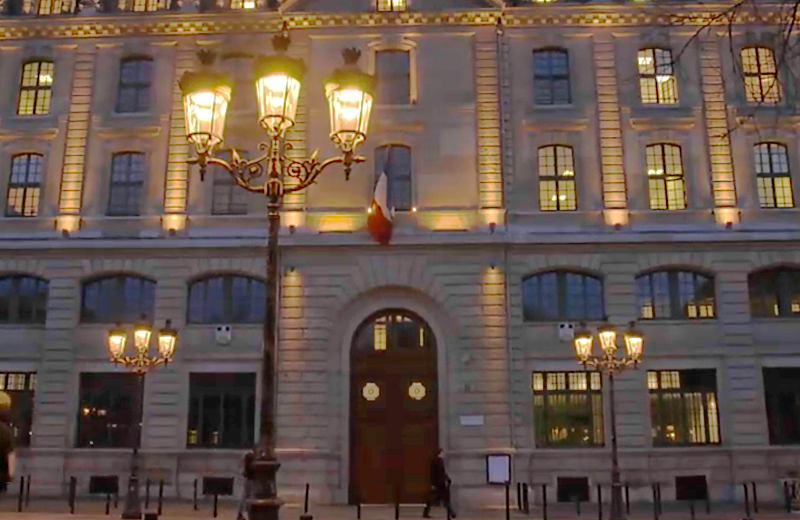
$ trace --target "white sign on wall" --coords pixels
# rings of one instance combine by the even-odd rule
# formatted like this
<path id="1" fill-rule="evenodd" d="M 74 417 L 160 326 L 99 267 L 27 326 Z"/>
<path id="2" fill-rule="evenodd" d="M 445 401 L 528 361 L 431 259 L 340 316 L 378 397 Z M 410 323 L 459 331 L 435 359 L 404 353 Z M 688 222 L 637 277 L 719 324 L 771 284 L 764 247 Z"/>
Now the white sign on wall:
<path id="1" fill-rule="evenodd" d="M 460 424 L 463 426 L 480 426 L 484 425 L 484 415 L 460 415 Z"/>
<path id="2" fill-rule="evenodd" d="M 486 456 L 486 462 L 487 482 L 490 484 L 505 484 L 510 482 L 511 459 L 509 454 L 491 454 Z"/>

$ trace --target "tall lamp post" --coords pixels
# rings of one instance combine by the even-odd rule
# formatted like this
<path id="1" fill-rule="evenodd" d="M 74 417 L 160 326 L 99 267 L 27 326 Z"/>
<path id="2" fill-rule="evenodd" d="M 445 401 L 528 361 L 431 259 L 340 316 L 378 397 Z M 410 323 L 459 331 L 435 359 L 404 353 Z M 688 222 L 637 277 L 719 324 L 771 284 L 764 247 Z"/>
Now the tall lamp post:
<path id="1" fill-rule="evenodd" d="M 331 140 L 342 154 L 318 161 L 316 151 L 308 158 L 299 160 L 288 157 L 286 153 L 292 146 L 285 141 L 286 131 L 294 125 L 302 81 L 306 68 L 303 61 L 286 55 L 290 40 L 285 24 L 282 33 L 272 38 L 275 55 L 258 57 L 254 65 L 255 84 L 259 114 L 259 123 L 266 132 L 267 140 L 259 145 L 262 155 L 250 160 L 242 158 L 239 152 L 232 150 L 231 162 L 214 156 L 215 149 L 222 144 L 227 109 L 232 93 L 232 83 L 225 75 L 212 70 L 213 56 L 208 53 L 200 55 L 202 66 L 199 71 L 186 73 L 179 82 L 183 95 L 187 140 L 194 145 L 197 155 L 188 162 L 198 165 L 202 181 L 208 164 L 218 165 L 230 174 L 238 186 L 249 191 L 261 193 L 266 197 L 269 229 L 267 247 L 265 311 L 263 335 L 262 386 L 258 455 L 252 464 L 254 498 L 250 500 L 250 520 L 277 520 L 282 501 L 277 498 L 276 473 L 280 465 L 275 458 L 275 395 L 274 364 L 276 347 L 277 269 L 277 251 L 281 207 L 284 195 L 304 190 L 330 165 L 341 163 L 347 180 L 353 164 L 366 160 L 363 156 L 355 155 L 356 147 L 365 140 L 373 101 L 374 77 L 363 72 L 356 66 L 361 51 L 350 49 L 343 50 L 345 66 L 336 70 L 323 85 L 329 108 Z"/>
<path id="2" fill-rule="evenodd" d="M 177 331 L 171 327 L 171 321 L 167 320 L 165 326 L 158 332 L 158 355 L 153 356 L 149 355 L 152 328 L 148 322 L 143 320 L 133 326 L 133 341 L 136 352 L 133 356 L 126 355 L 127 335 L 126 330 L 118 326 L 108 331 L 107 346 L 112 362 L 120 364 L 132 370 L 137 376 L 137 389 L 135 406 L 136 414 L 136 421 L 133 435 L 134 441 L 131 463 L 131 468 L 125 505 L 121 518 L 126 519 L 142 519 L 141 505 L 139 499 L 139 481 L 138 477 L 139 463 L 139 449 L 141 442 L 142 407 L 144 388 L 144 375 L 150 369 L 159 365 L 168 363 L 173 357 L 177 341 Z"/>
<path id="3" fill-rule="evenodd" d="M 614 375 L 631 367 L 636 368 L 642 357 L 644 341 L 644 337 L 642 333 L 634 329 L 634 322 L 631 322 L 630 327 L 623 335 L 626 355 L 621 358 L 616 357 L 617 345 L 617 333 L 615 328 L 609 325 L 601 327 L 597 331 L 601 349 L 600 355 L 593 355 L 593 333 L 584 327 L 574 337 L 573 344 L 578 361 L 585 367 L 592 367 L 608 374 L 611 417 L 612 465 L 611 472 L 611 478 L 612 486 L 610 520 L 620 520 L 624 518 L 622 511 L 622 490 L 618 457 L 616 426 L 614 387 Z"/>

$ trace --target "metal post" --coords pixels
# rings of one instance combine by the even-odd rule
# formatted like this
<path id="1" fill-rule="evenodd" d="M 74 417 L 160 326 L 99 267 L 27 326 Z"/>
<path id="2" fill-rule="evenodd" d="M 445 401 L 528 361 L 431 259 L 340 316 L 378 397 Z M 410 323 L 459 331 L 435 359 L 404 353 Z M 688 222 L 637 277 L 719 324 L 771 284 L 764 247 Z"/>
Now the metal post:
<path id="1" fill-rule="evenodd" d="M 663 507 L 661 491 L 661 487 L 660 483 L 657 483 L 656 485 L 658 501 L 658 508 L 659 514 L 663 514 Z"/>
<path id="2" fill-rule="evenodd" d="M 695 520 L 695 511 L 694 502 L 692 499 L 690 502 L 690 516 L 691 520 Z"/>
<path id="3" fill-rule="evenodd" d="M 656 484 L 651 484 L 652 491 L 653 497 L 653 512 L 654 520 L 658 520 L 659 518 L 658 504 L 656 488 Z"/>
<path id="4" fill-rule="evenodd" d="M 304 513 L 300 516 L 300 520 L 313 520 L 312 516 L 308 514 L 309 498 L 309 492 L 310 484 L 306 483 L 305 487 L 304 506 Z"/>
<path id="5" fill-rule="evenodd" d="M 70 509 L 70 513 L 73 514 L 75 513 L 75 501 L 76 495 L 77 477 L 70 477 L 69 493 L 69 497 L 68 501 Z"/>
<path id="6" fill-rule="evenodd" d="M 597 491 L 598 511 L 598 520 L 602 520 L 602 494 L 601 487 L 598 483 L 597 487 Z"/>
<path id="7" fill-rule="evenodd" d="M 148 478 L 146 479 L 145 494 L 145 509 L 149 508 L 150 492 L 150 479 Z"/>
<path id="8" fill-rule="evenodd" d="M 784 481 L 783 485 L 784 497 L 784 504 L 786 512 L 789 513 L 791 512 L 791 498 L 789 492 L 789 488 L 788 481 Z"/>
<path id="9" fill-rule="evenodd" d="M 610 401 L 611 423 L 612 466 L 611 475 L 611 497 L 610 520 L 623 520 L 622 505 L 622 493 L 620 477 L 620 470 L 618 462 L 618 451 L 617 442 L 615 401 L 614 392 L 614 374 L 613 370 L 609 370 L 609 395 Z"/>
<path id="10" fill-rule="evenodd" d="M 547 487 L 544 483 L 542 486 L 543 501 L 542 499 L 543 505 L 543 520 L 547 520 Z"/>
<path id="11" fill-rule="evenodd" d="M 17 510 L 18 512 L 22 512 L 22 508 L 24 496 L 24 492 L 25 478 L 26 477 L 22 476 L 20 478 L 20 486 L 18 499 Z"/>
<path id="12" fill-rule="evenodd" d="M 753 494 L 753 507 L 754 513 L 758 513 L 758 506 L 757 489 L 756 482 L 754 481 L 752 482 L 751 482 Z"/>
<path id="13" fill-rule="evenodd" d="M 164 482 L 162 478 L 159 483 L 158 504 L 158 515 L 161 516 L 162 512 L 163 496 Z"/>
<path id="14" fill-rule="evenodd" d="M 526 515 L 530 513 L 529 498 L 529 488 L 527 483 L 523 483 L 522 487 L 523 495 L 523 510 Z"/>
<path id="15" fill-rule="evenodd" d="M 749 495 L 748 488 L 746 483 L 743 484 L 744 492 L 744 498 L 745 504 L 746 518 L 749 519 L 750 517 L 750 510 Z"/>
<path id="16" fill-rule="evenodd" d="M 133 433 L 134 435 L 134 446 L 131 461 L 131 471 L 129 479 L 125 506 L 121 518 L 127 520 L 138 520 L 142 518 L 142 512 L 139 497 L 139 480 L 138 476 L 139 464 L 139 449 L 141 442 L 141 423 L 143 419 L 144 383 L 144 372 L 137 373 L 138 381 L 138 387 L 136 407 L 137 415 L 137 419 Z"/>
<path id="17" fill-rule="evenodd" d="M 510 520 L 510 483 L 506 481 L 505 486 L 505 506 L 506 520 Z"/>
<path id="18" fill-rule="evenodd" d="M 580 516 L 581 516 L 581 498 L 579 495 L 575 495 L 576 511 L 577 515 Z"/>
<path id="19" fill-rule="evenodd" d="M 522 484 L 519 482 L 517 482 L 516 490 L 517 492 L 517 502 L 518 510 L 522 511 L 523 507 L 522 506 Z"/>
<path id="20" fill-rule="evenodd" d="M 27 508 L 29 504 L 30 497 L 31 477 L 32 476 L 28 475 L 26 481 L 26 488 L 25 507 Z"/>
<path id="21" fill-rule="evenodd" d="M 196 479 L 195 478 L 193 485 L 193 508 L 196 512 L 198 510 L 197 497 L 198 480 Z"/>
<path id="22" fill-rule="evenodd" d="M 360 520 L 361 518 L 361 502 L 359 497 L 357 495 L 356 501 L 357 515 L 357 519 Z"/>
<path id="23" fill-rule="evenodd" d="M 625 486 L 625 493 L 626 513 L 628 515 L 630 515 L 630 507 L 629 490 L 629 486 L 627 483 Z"/>
<path id="24" fill-rule="evenodd" d="M 110 511 L 110 507 L 111 497 L 110 493 L 107 493 L 106 497 L 105 512 L 106 515 L 109 515 Z"/>
<path id="25" fill-rule="evenodd" d="M 218 509 L 218 496 L 215 492 L 213 498 L 213 517 L 215 518 L 217 517 Z"/>
<path id="26" fill-rule="evenodd" d="M 710 505 L 710 495 L 708 492 L 708 490 L 706 490 L 705 503 L 706 501 L 706 513 L 709 514 L 710 514 L 711 510 Z"/>

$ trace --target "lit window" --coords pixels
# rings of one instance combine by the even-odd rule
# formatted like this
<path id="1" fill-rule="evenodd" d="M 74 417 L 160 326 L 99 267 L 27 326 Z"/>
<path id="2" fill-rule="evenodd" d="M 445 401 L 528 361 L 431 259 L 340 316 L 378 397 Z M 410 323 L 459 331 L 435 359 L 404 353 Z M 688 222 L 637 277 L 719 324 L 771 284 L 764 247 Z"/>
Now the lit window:
<path id="1" fill-rule="evenodd" d="M 674 104 L 678 102 L 676 83 L 671 50 L 665 49 L 643 49 L 638 52 L 638 65 L 641 101 L 645 104 Z"/>
<path id="2" fill-rule="evenodd" d="M 534 424 L 537 446 L 602 446 L 604 442 L 601 376 L 599 372 L 534 372 L 532 377 Z"/>
<path id="3" fill-rule="evenodd" d="M 692 319 L 713 318 L 715 314 L 714 301 L 714 285 L 713 278 L 695 272 L 671 270 L 654 272 L 639 276 L 636 280 L 640 314 L 641 319 Z"/>
<path id="4" fill-rule="evenodd" d="M 574 321 L 583 320 L 599 320 L 604 318 L 604 313 L 602 281 L 598 278 L 585 274 L 566 271 L 552 271 L 534 275 L 524 279 L 522 285 L 523 316 L 525 321 L 556 320 Z"/>
<path id="5" fill-rule="evenodd" d="M 144 183 L 145 171 L 145 155 L 141 153 L 121 153 L 113 155 L 108 207 L 107 215 L 124 216 L 134 216 L 140 214 L 140 206 Z"/>
<path id="6" fill-rule="evenodd" d="M 373 327 L 373 339 L 374 349 L 377 351 L 386 351 L 387 334 L 386 317 L 376 318 Z M 420 329 L 421 333 L 422 329 Z"/>
<path id="7" fill-rule="evenodd" d="M 800 317 L 800 269 L 784 268 L 778 268 L 751 273 L 748 277 L 748 283 L 751 315 L 755 317 Z"/>
<path id="8" fill-rule="evenodd" d="M 20 93 L 17 111 L 18 115 L 44 115 L 49 113 L 51 101 L 54 70 L 54 63 L 47 61 L 28 62 L 23 66 L 20 87 Z"/>
<path id="9" fill-rule="evenodd" d="M 9 179 L 6 209 L 6 216 L 25 217 L 34 217 L 38 215 L 39 200 L 43 162 L 43 156 L 36 154 L 22 154 L 12 158 L 10 179 Z"/>
<path id="10" fill-rule="evenodd" d="M 376 103 L 386 105 L 405 105 L 410 103 L 410 52 L 402 50 L 387 50 L 375 52 L 377 84 L 375 99 Z"/>
<path id="11" fill-rule="evenodd" d="M 379 12 L 404 11 L 407 9 L 407 4 L 406 0 L 377 0 L 377 9 Z"/>
<path id="12" fill-rule="evenodd" d="M 37 15 L 52 15 L 70 13 L 73 11 L 73 5 L 72 0 L 39 0 L 37 3 Z"/>
<path id="13" fill-rule="evenodd" d="M 382 356 L 395 354 L 400 351 L 423 348 L 436 348 L 433 334 L 429 327 L 415 315 L 393 311 L 374 316 L 361 325 L 354 336 L 354 349 L 366 353 L 374 353 Z"/>
<path id="14" fill-rule="evenodd" d="M 32 433 L 32 425 L 36 377 L 36 373 L 6 373 L 0 372 L 0 390 L 8 394 L 11 398 L 10 419 L 10 425 L 13 441 L 16 446 L 29 446 Z"/>
<path id="15" fill-rule="evenodd" d="M 538 149 L 539 169 L 539 190 L 540 210 L 545 211 L 568 211 L 577 209 L 575 181 L 575 172 L 572 147 L 556 145 L 542 147 Z"/>
<path id="16" fill-rule="evenodd" d="M 778 143 L 759 143 L 754 146 L 755 160 L 755 166 L 757 177 L 759 201 L 762 208 L 789 208 L 794 207 L 791 177 L 788 162 L 787 147 Z"/>
<path id="17" fill-rule="evenodd" d="M 159 0 L 134 0 L 132 7 L 133 12 L 153 12 L 159 10 Z"/>
<path id="18" fill-rule="evenodd" d="M 146 112 L 149 107 L 151 82 L 152 58 L 129 58 L 121 62 L 120 68 L 116 111 L 120 113 L 127 113 Z"/>
<path id="19" fill-rule="evenodd" d="M 412 186 L 411 163 L 411 152 L 408 146 L 395 144 L 378 147 L 375 151 L 375 181 L 379 179 L 381 173 L 385 173 L 387 178 L 387 203 L 390 209 L 401 211 L 409 211 L 412 207 Z"/>
<path id="20" fill-rule="evenodd" d="M 767 47 L 751 47 L 740 50 L 746 98 L 747 102 L 764 103 L 778 103 L 781 98 L 781 91 L 777 75 L 777 70 L 773 50 Z"/>
<path id="21" fill-rule="evenodd" d="M 257 6 L 256 0 L 231 0 L 230 4 L 230 8 L 235 10 L 242 9 L 255 9 Z"/>
<path id="22" fill-rule="evenodd" d="M 661 446 L 704 444 L 718 444 L 720 440 L 718 409 L 716 391 L 716 375 L 714 370 L 698 370 L 666 371 L 657 372 L 649 371 L 647 377 L 651 408 L 652 437 L 654 445 Z"/>
<path id="23" fill-rule="evenodd" d="M 656 210 L 676 210 L 685 209 L 686 203 L 682 165 L 681 150 L 679 146 L 668 144 L 656 144 L 647 146 L 646 153 L 650 208 Z"/>
<path id="24" fill-rule="evenodd" d="M 533 51 L 534 93 L 534 104 L 539 105 L 562 105 L 571 103 L 569 64 L 568 52 L 563 49 L 542 49 Z"/>

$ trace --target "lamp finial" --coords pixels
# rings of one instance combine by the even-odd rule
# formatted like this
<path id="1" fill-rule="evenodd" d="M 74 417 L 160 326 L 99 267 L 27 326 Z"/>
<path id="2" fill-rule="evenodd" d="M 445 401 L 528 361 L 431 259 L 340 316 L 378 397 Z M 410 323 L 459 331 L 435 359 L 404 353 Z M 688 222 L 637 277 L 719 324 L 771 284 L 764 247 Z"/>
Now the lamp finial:
<path id="1" fill-rule="evenodd" d="M 279 34 L 275 34 L 272 38 L 272 44 L 275 51 L 281 53 L 286 52 L 291 42 L 291 39 L 289 35 L 288 26 L 286 22 L 284 21 L 281 28 L 281 32 Z"/>
<path id="2" fill-rule="evenodd" d="M 342 55 L 346 65 L 355 65 L 360 58 L 362 52 L 358 49 L 353 47 L 349 47 L 342 50 Z"/>

